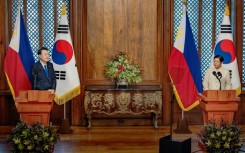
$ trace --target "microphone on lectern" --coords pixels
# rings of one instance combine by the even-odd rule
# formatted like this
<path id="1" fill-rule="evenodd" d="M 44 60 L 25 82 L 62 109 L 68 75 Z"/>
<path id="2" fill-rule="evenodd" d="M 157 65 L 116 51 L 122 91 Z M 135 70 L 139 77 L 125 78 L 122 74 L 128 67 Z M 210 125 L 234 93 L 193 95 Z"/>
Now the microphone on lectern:
<path id="1" fill-rule="evenodd" d="M 221 89 L 221 83 L 220 78 L 221 80 L 222 76 L 221 72 L 217 72 L 217 73 L 214 71 L 213 70 L 213 75 L 217 78 L 220 84 L 220 91 Z"/>

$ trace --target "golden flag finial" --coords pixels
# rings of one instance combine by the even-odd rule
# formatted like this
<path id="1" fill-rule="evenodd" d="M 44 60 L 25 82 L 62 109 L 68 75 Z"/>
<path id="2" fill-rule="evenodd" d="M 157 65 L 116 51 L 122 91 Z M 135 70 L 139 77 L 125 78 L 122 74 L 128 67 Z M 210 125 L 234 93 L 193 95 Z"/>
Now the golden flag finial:
<path id="1" fill-rule="evenodd" d="M 187 0 L 182 0 L 182 1 L 186 8 L 187 8 Z"/>
<path id="2" fill-rule="evenodd" d="M 66 15 L 66 8 L 65 4 L 63 4 L 62 9 L 62 15 Z"/>
<path id="3" fill-rule="evenodd" d="M 228 16 L 230 15 L 229 6 L 226 0 L 225 13 L 225 15 Z"/>

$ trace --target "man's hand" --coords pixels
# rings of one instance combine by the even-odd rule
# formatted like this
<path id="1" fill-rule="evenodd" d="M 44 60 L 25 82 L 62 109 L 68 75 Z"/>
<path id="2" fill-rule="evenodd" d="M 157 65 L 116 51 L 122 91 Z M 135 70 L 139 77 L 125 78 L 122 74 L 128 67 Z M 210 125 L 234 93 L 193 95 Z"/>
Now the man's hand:
<path id="1" fill-rule="evenodd" d="M 55 92 L 55 91 L 56 90 L 52 89 L 47 90 L 52 94 L 56 93 Z"/>

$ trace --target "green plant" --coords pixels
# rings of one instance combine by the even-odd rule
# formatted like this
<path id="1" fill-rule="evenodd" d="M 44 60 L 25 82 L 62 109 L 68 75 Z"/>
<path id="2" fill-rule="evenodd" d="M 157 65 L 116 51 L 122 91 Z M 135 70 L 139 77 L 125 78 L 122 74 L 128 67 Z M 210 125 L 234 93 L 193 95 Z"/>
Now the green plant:
<path id="1" fill-rule="evenodd" d="M 220 125 L 215 124 L 215 120 L 210 120 L 208 124 L 204 126 L 200 133 L 197 134 L 198 138 L 199 137 L 203 144 L 206 151 L 212 153 L 237 153 L 242 146 L 242 140 L 240 137 L 240 136 L 242 132 L 240 127 L 234 122 L 233 122 L 229 124 L 222 119 L 221 120 Z"/>
<path id="2" fill-rule="evenodd" d="M 54 131 L 53 127 L 49 126 L 45 126 L 38 122 L 35 122 L 32 126 L 26 125 L 28 124 L 22 121 L 18 122 L 16 126 L 12 129 L 12 131 L 8 137 L 8 143 L 11 143 L 13 147 L 13 152 L 16 153 L 48 153 L 52 151 L 55 143 L 59 140 L 59 135 L 55 132 Z"/>
<path id="3" fill-rule="evenodd" d="M 122 52 L 121 52 L 117 55 L 116 55 L 114 59 L 110 61 L 105 65 L 104 72 L 105 76 L 113 80 L 114 79 L 126 79 L 129 83 L 134 82 L 134 83 L 138 83 L 142 81 L 142 77 L 141 77 L 143 69 L 143 67 L 142 67 L 137 64 L 135 64 L 133 60 L 129 58 L 129 57 L 126 53 Z"/>

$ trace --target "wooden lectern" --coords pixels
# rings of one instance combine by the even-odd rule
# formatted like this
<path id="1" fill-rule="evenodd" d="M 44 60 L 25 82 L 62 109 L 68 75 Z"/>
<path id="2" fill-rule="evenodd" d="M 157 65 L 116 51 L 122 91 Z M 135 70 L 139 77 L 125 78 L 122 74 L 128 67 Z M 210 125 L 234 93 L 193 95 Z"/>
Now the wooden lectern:
<path id="1" fill-rule="evenodd" d="M 236 102 L 240 101 L 240 98 L 236 96 L 236 91 L 234 90 L 207 90 L 202 93 L 202 97 L 203 96 L 201 100 L 200 106 L 203 111 L 203 118 L 204 124 L 207 124 L 208 123 L 210 119 L 215 119 L 216 123 L 219 124 L 221 119 L 222 118 L 229 123 L 233 121 L 234 117 L 234 111 L 235 113 L 238 109 L 238 103 Z"/>
<path id="2" fill-rule="evenodd" d="M 32 90 L 27 90 L 25 91 L 20 91 L 19 96 L 20 97 L 16 98 L 15 103 L 17 110 L 20 114 L 20 119 L 24 121 L 30 125 L 37 121 L 45 125 L 49 125 L 50 113 L 52 109 L 53 105 L 54 94 L 52 94 L 48 91 Z"/>

